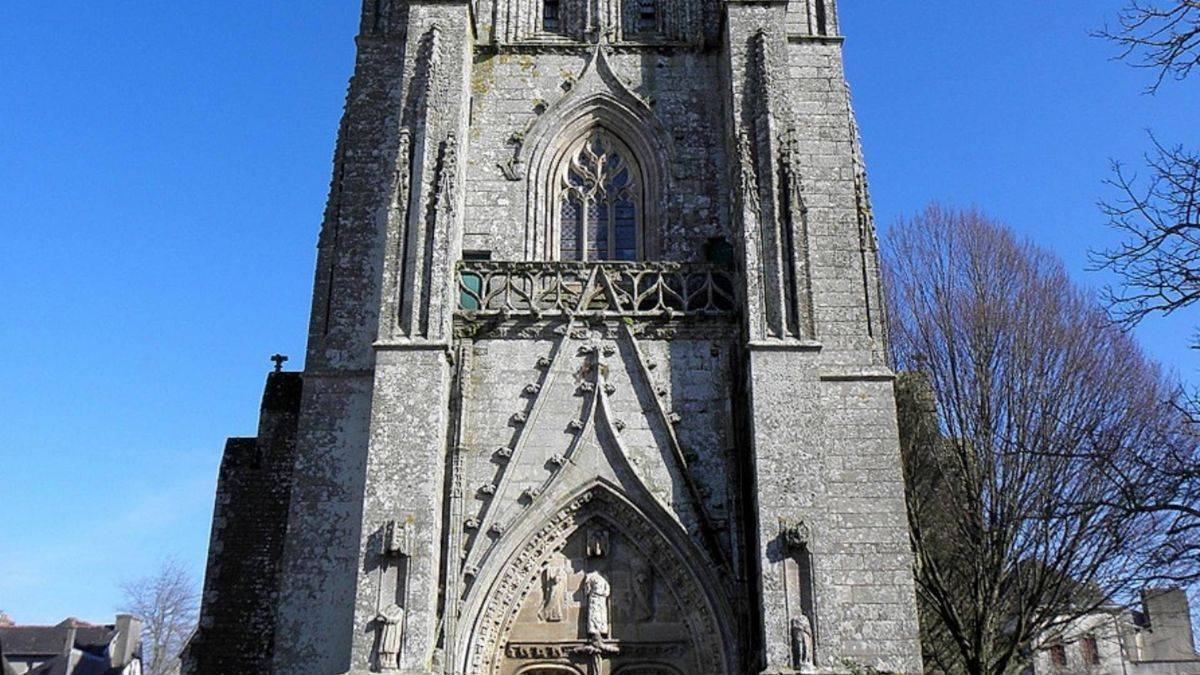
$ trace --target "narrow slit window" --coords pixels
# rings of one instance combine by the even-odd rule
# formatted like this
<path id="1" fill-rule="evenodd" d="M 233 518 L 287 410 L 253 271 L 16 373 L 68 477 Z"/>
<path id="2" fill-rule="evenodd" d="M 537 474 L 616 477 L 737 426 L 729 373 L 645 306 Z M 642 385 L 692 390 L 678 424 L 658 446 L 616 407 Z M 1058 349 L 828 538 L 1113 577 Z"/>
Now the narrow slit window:
<path id="1" fill-rule="evenodd" d="M 826 0 L 814 0 L 815 6 L 815 10 L 816 34 L 823 36 L 828 35 Z"/>
<path id="2" fill-rule="evenodd" d="M 637 18 L 637 33 L 653 33 L 658 31 L 658 21 L 656 0 L 636 0 L 638 13 Z"/>
<path id="3" fill-rule="evenodd" d="M 560 0 L 543 0 L 542 7 L 542 27 L 545 32 L 559 32 L 560 28 Z"/>

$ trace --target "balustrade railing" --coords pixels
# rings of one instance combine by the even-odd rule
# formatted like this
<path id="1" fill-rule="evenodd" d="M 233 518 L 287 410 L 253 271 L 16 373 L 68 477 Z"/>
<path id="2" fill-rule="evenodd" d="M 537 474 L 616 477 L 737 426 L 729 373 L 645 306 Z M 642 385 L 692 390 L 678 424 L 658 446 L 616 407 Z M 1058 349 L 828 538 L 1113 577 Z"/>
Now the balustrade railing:
<path id="1" fill-rule="evenodd" d="M 510 315 L 666 317 L 730 315 L 737 309 L 734 275 L 728 268 L 706 263 L 633 262 L 561 262 L 463 261 L 458 265 L 459 313 L 468 316 L 491 316 Z"/>

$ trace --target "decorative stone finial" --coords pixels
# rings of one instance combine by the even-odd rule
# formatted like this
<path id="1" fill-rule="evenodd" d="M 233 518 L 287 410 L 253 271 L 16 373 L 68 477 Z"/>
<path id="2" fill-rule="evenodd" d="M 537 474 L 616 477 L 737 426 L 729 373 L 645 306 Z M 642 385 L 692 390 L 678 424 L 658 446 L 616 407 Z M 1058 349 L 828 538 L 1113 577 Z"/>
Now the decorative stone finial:
<path id="1" fill-rule="evenodd" d="M 283 364 L 289 360 L 289 357 L 280 353 L 276 353 L 269 358 L 274 364 L 274 372 L 278 373 L 282 372 Z"/>

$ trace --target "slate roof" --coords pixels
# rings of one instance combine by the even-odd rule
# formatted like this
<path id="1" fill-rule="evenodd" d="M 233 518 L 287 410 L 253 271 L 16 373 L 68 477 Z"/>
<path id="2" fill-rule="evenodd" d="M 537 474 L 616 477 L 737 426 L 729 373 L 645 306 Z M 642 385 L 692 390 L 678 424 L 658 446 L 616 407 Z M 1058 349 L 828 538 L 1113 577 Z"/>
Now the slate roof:
<path id="1" fill-rule="evenodd" d="M 0 654 L 15 656 L 53 655 L 60 654 L 70 626 L 75 625 L 75 647 L 83 651 L 100 654 L 105 650 L 115 637 L 116 629 L 113 625 L 98 626 L 73 619 L 68 619 L 55 626 L 22 626 L 0 627 Z"/>
<path id="2" fill-rule="evenodd" d="M 85 655 L 77 661 L 75 667 L 68 672 L 69 659 L 65 656 L 60 655 L 29 671 L 26 675 L 119 675 L 122 669 L 110 667 L 108 660 L 97 656 Z"/>

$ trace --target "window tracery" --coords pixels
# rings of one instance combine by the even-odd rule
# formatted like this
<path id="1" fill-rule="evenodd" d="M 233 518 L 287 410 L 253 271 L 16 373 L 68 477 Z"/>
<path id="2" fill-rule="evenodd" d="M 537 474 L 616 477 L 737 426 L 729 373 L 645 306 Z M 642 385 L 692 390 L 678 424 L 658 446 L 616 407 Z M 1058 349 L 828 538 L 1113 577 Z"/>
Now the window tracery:
<path id="1" fill-rule="evenodd" d="M 587 135 L 570 153 L 557 177 L 558 188 L 559 259 L 564 260 L 638 260 L 641 256 L 643 205 L 643 187 L 637 167 L 627 148 L 604 130 L 595 130 Z"/>

